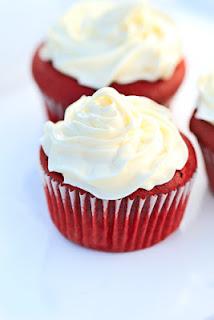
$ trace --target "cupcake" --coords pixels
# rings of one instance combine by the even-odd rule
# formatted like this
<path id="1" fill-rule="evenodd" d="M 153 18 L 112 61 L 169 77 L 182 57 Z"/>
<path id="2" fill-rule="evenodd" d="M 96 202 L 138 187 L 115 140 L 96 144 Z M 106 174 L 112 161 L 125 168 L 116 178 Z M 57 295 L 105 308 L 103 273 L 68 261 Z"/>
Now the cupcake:
<path id="1" fill-rule="evenodd" d="M 207 74 L 201 76 L 198 82 L 199 96 L 196 109 L 195 109 L 190 122 L 190 128 L 197 138 L 203 154 L 204 159 L 208 177 L 211 190 L 214 192 L 214 71 Z"/>
<path id="2" fill-rule="evenodd" d="M 120 252 L 130 251 L 145 248 L 153 245 L 164 239 L 178 228 L 184 214 L 190 192 L 192 179 L 196 170 L 196 158 L 194 150 L 189 140 L 184 135 L 179 133 L 172 121 L 170 111 L 166 108 L 145 97 L 131 96 L 125 96 L 119 93 L 114 88 L 102 88 L 91 96 L 84 96 L 67 108 L 64 120 L 55 123 L 48 121 L 45 125 L 40 152 L 40 159 L 44 180 L 44 188 L 51 218 L 58 229 L 65 237 L 83 246 L 103 251 Z"/>
<path id="3" fill-rule="evenodd" d="M 46 41 L 40 44 L 33 57 L 32 70 L 34 78 L 39 87 L 45 102 L 48 118 L 54 122 L 63 119 L 65 109 L 83 95 L 92 95 L 96 90 L 106 86 L 111 86 L 121 93 L 127 95 L 147 96 L 159 103 L 166 104 L 175 93 L 183 80 L 185 71 L 185 64 L 180 39 L 174 24 L 167 16 L 145 4 L 143 0 L 116 1 L 106 0 L 100 1 L 84 0 L 74 5 L 49 32 Z"/>

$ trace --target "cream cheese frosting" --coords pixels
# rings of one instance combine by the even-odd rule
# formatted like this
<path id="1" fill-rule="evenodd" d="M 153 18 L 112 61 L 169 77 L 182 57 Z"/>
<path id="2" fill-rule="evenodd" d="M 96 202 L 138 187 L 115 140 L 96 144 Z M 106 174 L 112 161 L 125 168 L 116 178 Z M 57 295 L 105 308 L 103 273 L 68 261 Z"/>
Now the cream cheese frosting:
<path id="1" fill-rule="evenodd" d="M 197 107 L 197 111 L 195 116 L 200 119 L 204 120 L 214 125 L 214 68 L 213 71 L 209 73 L 203 75 L 199 78 L 198 82 L 199 94 L 199 98 Z"/>
<path id="2" fill-rule="evenodd" d="M 46 42 L 41 50 L 41 58 L 47 61 L 52 61 L 54 67 L 59 71 L 78 80 L 80 84 L 97 89 L 109 85 L 114 82 L 125 84 L 134 82 L 140 80 L 146 80 L 152 82 L 162 79 L 169 79 L 173 74 L 176 67 L 182 58 L 182 51 L 180 39 L 174 23 L 167 16 L 151 7 L 142 0 L 124 0 L 120 1 L 106 0 L 86 0 L 80 1 L 74 5 L 70 9 L 49 32 Z"/>
<path id="3" fill-rule="evenodd" d="M 170 111 L 166 108 L 145 97 L 127 96 L 120 94 L 113 88 L 102 88 L 92 96 L 84 96 L 67 108 L 64 120 L 55 124 L 49 121 L 45 125 L 42 146 L 45 153 L 48 157 L 48 170 L 62 173 L 65 183 L 81 188 L 102 199 L 113 200 L 127 196 L 139 188 L 150 190 L 155 186 L 163 184 L 171 180 L 176 172 L 184 167 L 188 158 L 188 149 L 176 126 L 173 124 Z"/>

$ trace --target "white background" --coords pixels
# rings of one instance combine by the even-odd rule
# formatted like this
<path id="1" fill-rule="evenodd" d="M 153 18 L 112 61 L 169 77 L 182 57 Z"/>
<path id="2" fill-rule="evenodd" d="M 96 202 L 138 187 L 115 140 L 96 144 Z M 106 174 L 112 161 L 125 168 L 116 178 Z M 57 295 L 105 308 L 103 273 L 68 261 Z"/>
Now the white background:
<path id="1" fill-rule="evenodd" d="M 199 163 L 198 173 L 184 223 L 179 231 L 162 243 L 148 250 L 124 254 L 109 254 L 88 250 L 77 246 L 64 239 L 53 226 L 48 216 L 41 185 L 38 167 L 38 150 L 44 117 L 40 99 L 35 86 L 32 82 L 30 72 L 30 60 L 35 46 L 44 36 L 47 29 L 72 1 L 66 0 L 24 0 L 16 1 L 0 0 L 0 164 L 1 172 L 0 195 L 0 320 L 86 320 L 114 319 L 133 320 L 210 320 L 214 318 L 214 199 L 209 192 L 201 158 L 195 138 L 191 137 L 198 151 Z M 155 2 L 172 15 L 179 25 L 184 44 L 185 53 L 188 65 L 188 73 L 184 84 L 173 102 L 173 113 L 179 127 L 188 133 L 188 120 L 194 107 L 197 93 L 195 85 L 196 78 L 201 70 L 210 65 L 213 56 L 214 22 L 214 1 L 156 0 Z"/>

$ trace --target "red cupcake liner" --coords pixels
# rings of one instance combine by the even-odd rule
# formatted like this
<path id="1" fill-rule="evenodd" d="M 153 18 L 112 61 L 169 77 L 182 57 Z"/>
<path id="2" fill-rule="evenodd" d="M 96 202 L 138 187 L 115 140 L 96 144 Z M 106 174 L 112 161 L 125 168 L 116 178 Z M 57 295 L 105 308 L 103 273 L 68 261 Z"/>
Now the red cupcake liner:
<path id="1" fill-rule="evenodd" d="M 203 144 L 199 141 L 199 144 L 201 148 L 204 160 L 207 173 L 207 174 L 209 181 L 210 188 L 213 193 L 214 193 L 214 151 L 209 148 Z"/>
<path id="2" fill-rule="evenodd" d="M 192 179 L 188 181 L 182 186 L 168 193 L 149 196 L 143 199 L 138 196 L 133 199 L 128 197 L 118 200 L 102 200 L 95 197 L 87 192 L 76 190 L 70 190 L 68 185 L 57 182 L 43 171 L 44 177 L 44 188 L 50 214 L 53 221 L 58 230 L 67 238 L 82 246 L 104 251 L 117 252 L 123 252 L 141 249 L 149 247 L 159 242 L 164 239 L 178 228 L 182 219 L 187 204 L 192 184 Z"/>
<path id="3" fill-rule="evenodd" d="M 63 106 L 62 104 L 58 103 L 51 98 L 47 96 L 44 94 L 42 94 L 43 100 L 44 101 L 45 109 L 47 116 L 49 120 L 55 122 L 59 121 L 59 120 L 64 118 L 64 116 L 65 110 L 67 106 Z"/>

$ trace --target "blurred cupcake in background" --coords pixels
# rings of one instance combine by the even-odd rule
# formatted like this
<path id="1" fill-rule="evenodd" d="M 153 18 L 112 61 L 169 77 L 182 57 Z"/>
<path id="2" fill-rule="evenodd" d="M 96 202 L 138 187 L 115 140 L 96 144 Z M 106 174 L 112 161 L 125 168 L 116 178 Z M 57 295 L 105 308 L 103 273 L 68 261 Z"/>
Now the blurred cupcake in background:
<path id="1" fill-rule="evenodd" d="M 120 94 L 113 88 L 104 88 L 99 90 L 91 96 L 84 96 L 67 108 L 64 120 L 54 123 L 50 121 L 46 123 L 40 153 L 41 166 L 44 177 L 44 188 L 51 218 L 58 229 L 65 237 L 81 245 L 95 249 L 116 252 L 130 251 L 149 247 L 163 240 L 179 227 L 185 211 L 191 188 L 192 179 L 196 170 L 197 163 L 194 150 L 190 142 L 173 124 L 170 111 L 166 108 L 145 97 L 127 96 Z"/>
<path id="2" fill-rule="evenodd" d="M 190 127 L 191 131 L 195 134 L 197 138 L 202 151 L 209 180 L 210 188 L 214 193 L 214 69 L 209 73 L 205 74 L 201 76 L 198 82 L 199 96 L 197 104 L 196 109 L 193 114 L 190 123 Z"/>
<path id="3" fill-rule="evenodd" d="M 169 17 L 151 7 L 142 0 L 106 1 L 85 0 L 77 2 L 59 21 L 49 32 L 46 41 L 38 47 L 33 58 L 32 68 L 34 78 L 42 93 L 49 119 L 55 121 L 62 119 L 67 106 L 77 100 L 83 95 L 91 95 L 98 89 L 108 85 L 127 95 L 145 96 L 165 105 L 175 93 L 183 80 L 185 72 L 185 65 L 180 38 L 174 24 Z"/>

